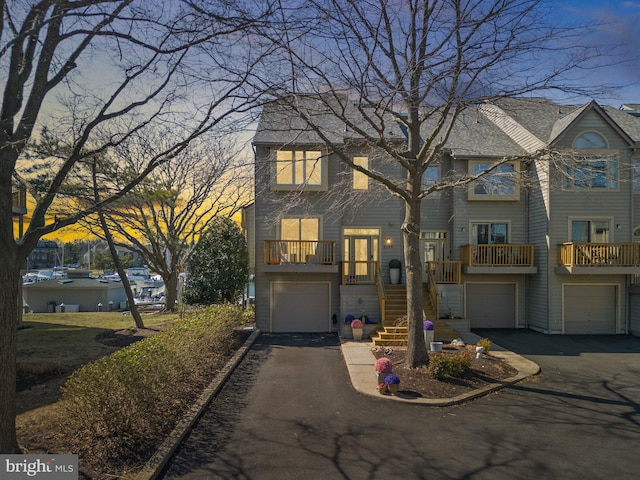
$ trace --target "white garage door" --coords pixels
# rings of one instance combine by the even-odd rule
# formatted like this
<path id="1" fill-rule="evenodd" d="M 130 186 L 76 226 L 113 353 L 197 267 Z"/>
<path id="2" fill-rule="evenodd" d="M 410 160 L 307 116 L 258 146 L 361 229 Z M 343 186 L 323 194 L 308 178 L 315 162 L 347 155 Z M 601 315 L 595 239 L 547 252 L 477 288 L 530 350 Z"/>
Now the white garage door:
<path id="1" fill-rule="evenodd" d="M 326 332 L 331 330 L 330 315 L 330 283 L 295 283 L 273 282 L 271 286 L 271 319 L 272 331 L 277 333 L 292 332 Z"/>
<path id="2" fill-rule="evenodd" d="M 466 284 L 466 313 L 469 320 L 471 328 L 516 328 L 516 284 Z"/>
<path id="3" fill-rule="evenodd" d="M 564 294 L 564 334 L 616 334 L 616 285 L 565 285 L 563 290 Z"/>

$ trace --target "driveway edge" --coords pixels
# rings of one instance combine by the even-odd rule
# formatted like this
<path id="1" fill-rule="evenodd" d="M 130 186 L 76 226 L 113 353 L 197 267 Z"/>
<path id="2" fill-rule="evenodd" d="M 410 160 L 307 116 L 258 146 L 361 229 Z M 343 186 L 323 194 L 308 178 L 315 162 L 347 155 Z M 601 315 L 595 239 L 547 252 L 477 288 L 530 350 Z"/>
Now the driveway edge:
<path id="1" fill-rule="evenodd" d="M 137 480 L 155 480 L 165 467 L 169 460 L 212 400 L 220 391 L 224 383 L 239 364 L 261 333 L 260 329 L 254 329 L 243 345 L 237 351 L 203 392 L 194 404 L 182 418 L 171 433 L 139 472 L 133 478 Z"/>

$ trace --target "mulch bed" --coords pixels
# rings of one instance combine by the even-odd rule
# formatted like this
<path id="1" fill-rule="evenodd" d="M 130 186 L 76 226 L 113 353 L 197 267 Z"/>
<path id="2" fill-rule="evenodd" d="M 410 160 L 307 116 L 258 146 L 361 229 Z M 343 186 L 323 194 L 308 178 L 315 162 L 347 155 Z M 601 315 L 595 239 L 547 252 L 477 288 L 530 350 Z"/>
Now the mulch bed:
<path id="1" fill-rule="evenodd" d="M 489 354 L 479 359 L 473 358 L 471 368 L 465 371 L 458 377 L 446 377 L 439 381 L 429 374 L 427 365 L 411 369 L 405 361 L 407 351 L 406 347 L 374 347 L 372 350 L 376 358 L 385 357 L 389 358 L 393 365 L 393 372 L 400 377 L 400 393 L 405 396 L 437 399 L 454 397 L 504 380 L 516 374 L 517 370 L 501 360 Z M 430 356 L 437 355 L 456 355 L 465 348 L 448 344 L 443 346 L 443 352 L 438 354 L 430 352 Z M 375 372 L 372 372 L 372 389 L 375 381 Z"/>

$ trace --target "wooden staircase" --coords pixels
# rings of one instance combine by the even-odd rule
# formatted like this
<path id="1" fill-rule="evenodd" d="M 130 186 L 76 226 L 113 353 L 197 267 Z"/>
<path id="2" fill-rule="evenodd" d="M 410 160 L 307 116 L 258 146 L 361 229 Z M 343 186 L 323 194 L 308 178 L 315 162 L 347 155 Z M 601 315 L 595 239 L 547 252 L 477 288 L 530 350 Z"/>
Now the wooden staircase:
<path id="1" fill-rule="evenodd" d="M 386 300 L 385 305 L 385 320 L 382 325 L 383 329 L 370 337 L 375 346 L 406 346 L 408 342 L 407 327 L 396 325 L 396 321 L 407 314 L 406 301 L 406 285 L 385 285 Z M 462 337 L 460 333 L 448 325 L 445 320 L 436 319 L 437 315 L 435 313 L 428 292 L 427 288 L 423 285 L 423 306 L 426 318 L 433 321 L 435 329 L 434 334 L 435 340 L 442 341 L 449 341 L 455 338 Z"/>

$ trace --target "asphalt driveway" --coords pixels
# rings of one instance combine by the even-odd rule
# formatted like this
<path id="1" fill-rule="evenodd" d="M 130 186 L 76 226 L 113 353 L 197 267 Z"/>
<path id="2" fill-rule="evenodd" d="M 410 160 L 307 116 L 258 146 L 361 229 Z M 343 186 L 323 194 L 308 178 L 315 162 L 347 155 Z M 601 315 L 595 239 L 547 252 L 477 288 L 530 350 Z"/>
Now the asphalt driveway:
<path id="1" fill-rule="evenodd" d="M 548 336 L 526 331 L 495 331 L 477 332 L 497 343 L 538 363 L 543 370 L 539 376 L 502 391 L 459 406 L 443 407 L 403 404 L 357 394 L 351 386 L 335 335 L 262 335 L 171 462 L 163 478 L 170 479 L 500 479 L 637 479 L 639 467 L 635 455 L 640 443 L 640 337 L 568 337 Z"/>

